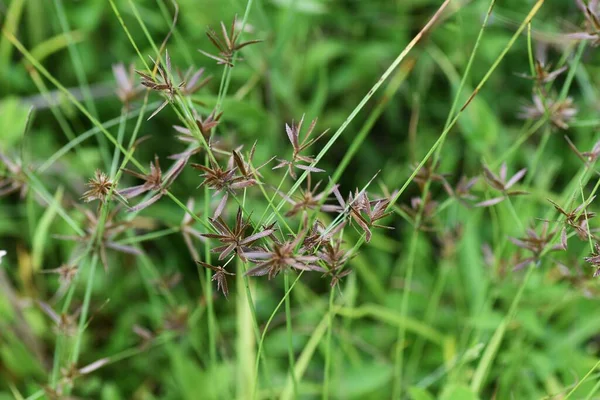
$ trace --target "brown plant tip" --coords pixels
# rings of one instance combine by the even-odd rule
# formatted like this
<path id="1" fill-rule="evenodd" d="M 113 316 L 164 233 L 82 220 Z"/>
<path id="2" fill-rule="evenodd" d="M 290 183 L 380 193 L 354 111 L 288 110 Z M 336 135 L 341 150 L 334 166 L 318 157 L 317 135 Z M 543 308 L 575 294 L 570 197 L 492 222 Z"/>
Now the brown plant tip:
<path id="1" fill-rule="evenodd" d="M 178 159 L 167 172 L 164 176 L 161 169 L 158 156 L 155 156 L 154 162 L 150 164 L 150 171 L 147 175 L 129 169 L 123 168 L 123 172 L 145 181 L 143 184 L 130 187 L 120 190 L 120 195 L 127 199 L 136 197 L 149 191 L 154 192 L 154 195 L 128 210 L 132 212 L 137 212 L 153 204 L 166 194 L 169 187 L 182 171 L 187 162 L 187 158 Z"/>
<path id="2" fill-rule="evenodd" d="M 509 190 L 526 175 L 527 169 L 523 168 L 516 173 L 509 179 L 507 179 L 507 166 L 505 161 L 500 168 L 499 174 L 497 175 L 490 170 L 487 166 L 483 165 L 483 170 L 484 178 L 491 187 L 501 192 L 504 195 L 477 203 L 475 207 L 488 207 L 499 203 L 506 199 L 508 196 L 523 195 L 528 193 L 524 191 L 513 190 Z"/>
<path id="3" fill-rule="evenodd" d="M 113 190 L 114 186 L 114 182 L 109 178 L 107 174 L 98 169 L 97 169 L 93 178 L 90 178 L 87 184 L 89 190 L 83 193 L 82 198 L 85 202 L 89 202 L 97 200 L 104 204 L 109 193 Z"/>
<path id="4" fill-rule="evenodd" d="M 214 266 L 204 262 L 196 260 L 196 262 L 203 267 L 212 270 L 214 273 L 210 281 L 217 281 L 217 290 L 220 290 L 227 299 L 229 293 L 227 279 L 227 274 L 232 276 L 236 274 L 229 272 L 223 267 L 219 266 Z"/>
<path id="5" fill-rule="evenodd" d="M 547 98 L 543 100 L 539 95 L 533 95 L 533 104 L 522 107 L 518 117 L 524 119 L 529 119 L 538 120 L 544 117 L 548 113 L 551 123 L 558 128 L 565 130 L 569 128 L 568 122 L 577 114 L 578 110 L 573 104 L 573 100 L 569 97 L 563 100 Z"/>
<path id="6" fill-rule="evenodd" d="M 288 138 L 293 148 L 293 155 L 291 160 L 278 159 L 279 164 L 272 168 L 275 169 L 287 167 L 290 175 L 295 180 L 297 176 L 293 168 L 298 168 L 305 171 L 312 172 L 324 172 L 324 170 L 315 167 L 311 165 L 300 164 L 300 162 L 308 164 L 313 164 L 317 161 L 309 156 L 299 154 L 324 136 L 328 131 L 327 129 L 315 138 L 309 138 L 313 132 L 318 119 L 314 119 L 311 123 L 303 139 L 300 141 L 300 134 L 304 118 L 304 114 L 297 125 L 292 121 L 291 125 L 286 124 L 285 127 Z"/>
<path id="7" fill-rule="evenodd" d="M 204 55 L 217 61 L 217 65 L 226 65 L 230 67 L 234 67 L 233 60 L 235 52 L 249 45 L 261 42 L 263 40 L 252 40 L 240 43 L 238 42 L 241 32 L 236 30 L 237 20 L 237 15 L 234 16 L 229 32 L 223 22 L 220 22 L 222 39 L 220 38 L 214 30 L 209 27 L 206 32 L 208 38 L 218 51 L 218 55 L 214 55 L 199 49 L 198 51 Z"/>
<path id="8" fill-rule="evenodd" d="M 234 251 L 242 261 L 247 262 L 246 252 L 252 252 L 256 250 L 253 246 L 257 241 L 273 234 L 275 230 L 272 226 L 246 237 L 246 231 L 252 226 L 250 216 L 244 221 L 241 207 L 238 209 L 234 227 L 230 228 L 221 217 L 213 218 L 208 218 L 217 232 L 216 234 L 200 234 L 206 238 L 215 239 L 221 242 L 221 246 L 212 249 L 212 252 L 220 253 L 219 260 L 222 260 Z"/>
<path id="9" fill-rule="evenodd" d="M 141 77 L 141 84 L 150 89 L 165 94 L 167 98 L 151 115 L 148 120 L 152 118 L 166 106 L 169 102 L 173 102 L 178 89 L 180 89 L 185 85 L 185 81 L 175 86 L 171 78 L 171 60 L 167 50 L 165 53 L 165 59 L 166 69 L 161 65 L 159 60 L 156 61 L 150 57 L 153 62 L 158 73 L 156 76 L 137 70 L 134 71 Z"/>

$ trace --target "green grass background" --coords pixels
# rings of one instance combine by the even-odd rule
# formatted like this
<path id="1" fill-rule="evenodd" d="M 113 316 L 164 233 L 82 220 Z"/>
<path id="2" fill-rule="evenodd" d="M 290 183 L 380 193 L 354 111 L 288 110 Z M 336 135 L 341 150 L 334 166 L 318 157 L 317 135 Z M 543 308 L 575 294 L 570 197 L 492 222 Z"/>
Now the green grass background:
<path id="1" fill-rule="evenodd" d="M 495 170 L 506 160 L 511 175 L 523 167 L 530 169 L 518 187 L 530 193 L 489 209 L 465 209 L 452 201 L 437 217 L 444 232 L 461 223 L 462 235 L 450 248 L 442 246 L 436 234 L 417 231 L 397 213 L 388 219 L 395 231 L 379 231 L 349 264 L 353 271 L 332 294 L 327 281 L 315 275 L 290 273 L 289 314 L 294 327 L 288 336 L 284 306 L 274 311 L 285 295 L 284 277 L 251 280 L 256 322 L 248 308 L 244 281 L 239 276 L 230 281 L 231 297 L 214 296 L 215 348 L 211 349 L 204 270 L 199 273 L 177 229 L 183 210 L 166 198 L 140 214 L 158 235 L 142 242 L 144 257 L 111 254 L 108 272 L 93 267 L 89 257 L 81 262 L 70 312 L 87 300 L 91 322 L 72 339 L 56 335 L 52 322 L 30 299 L 49 300 L 58 287 L 56 278 L 38 271 L 59 266 L 71 256 L 74 244 L 53 239 L 52 235 L 74 233 L 62 212 L 68 198 L 76 201 L 96 168 L 110 170 L 113 147 L 101 133 L 91 135 L 42 172 L 35 170 L 60 149 L 95 127 L 64 94 L 34 68 L 9 38 L 14 36 L 66 89 L 83 93 L 82 105 L 116 137 L 120 126 L 127 141 L 136 123 L 137 102 L 124 122 L 110 66 L 118 61 L 144 68 L 113 9 L 113 3 L 145 61 L 156 53 L 138 20 L 142 20 L 153 42 L 158 46 L 169 31 L 174 9 L 170 2 L 113 0 L 0 0 L 0 152 L 21 157 L 33 169 L 30 194 L 21 201 L 16 195 L 0 199 L 0 248 L 8 251 L 0 270 L 0 398 L 43 398 L 42 385 L 51 381 L 52 361 L 62 350 L 67 360 L 74 345 L 79 346 L 79 367 L 108 356 L 112 363 L 76 380 L 75 396 L 104 399 L 349 398 L 472 399 L 597 398 L 600 322 L 597 284 L 584 260 L 591 246 L 570 237 L 568 253 L 556 255 L 572 275 L 565 275 L 551 258 L 544 256 L 538 268 L 512 273 L 511 261 L 518 250 L 507 238 L 523 236 L 526 226 L 542 224 L 537 218 L 558 219 L 547 197 L 563 204 L 579 204 L 594 191 L 598 176 L 586 172 L 563 138 L 565 132 L 580 149 L 589 150 L 598 138 L 600 61 L 597 49 L 573 43 L 549 48 L 549 61 L 572 66 L 572 75 L 563 74 L 553 85 L 573 97 L 580 111 L 567 132 L 517 119 L 520 106 L 531 101 L 532 82 L 514 75 L 529 72 L 528 38 L 556 38 L 583 25 L 583 15 L 572 1 L 546 1 L 533 20 L 531 37 L 524 31 L 509 48 L 509 41 L 536 2 L 520 0 L 498 1 L 485 28 L 457 103 L 460 107 L 483 78 L 485 85 L 446 136 L 438 167 L 455 183 L 461 175 L 480 175 L 483 161 Z M 317 153 L 441 4 L 436 0 L 384 1 L 255 0 L 249 9 L 245 38 L 265 40 L 240 52 L 244 60 L 233 68 L 219 133 L 224 143 L 257 145 L 257 161 L 290 152 L 283 124 L 299 117 L 319 118 L 317 130 L 332 129 L 312 150 Z M 411 163 L 420 162 L 441 135 L 491 2 L 453 0 L 442 19 L 409 54 L 343 132 L 319 165 L 331 175 L 352 146 L 359 146 L 339 181 L 344 193 L 363 186 L 380 170 L 372 190 L 401 188 L 412 174 Z M 248 5 L 240 0 L 180 0 L 177 27 L 167 45 L 175 67 L 202 66 L 214 79 L 194 97 L 204 115 L 215 104 L 223 69 L 196 49 L 212 51 L 204 29 L 243 15 Z M 151 136 L 134 154 L 145 167 L 156 153 L 162 158 L 183 150 L 172 134 L 178 117 L 169 106 L 150 121 L 142 120 L 139 135 Z M 182 309 L 187 311 L 186 329 L 179 335 L 164 334 L 150 348 L 141 348 L 132 328 L 135 323 L 156 330 Z M 191 195 L 202 205 L 204 195 L 197 172 L 187 167 L 171 190 L 184 203 Z M 165 294 L 151 284 L 157 277 L 180 273 L 184 280 Z M 486 242 L 507 263 L 505 269 L 486 266 L 481 249 Z M 254 324 L 262 331 L 272 315 L 257 376 L 254 371 L 258 348 Z M 268 206 L 263 199 L 249 197 L 248 204 L 259 216 Z M 400 205 L 419 193 L 414 182 L 399 196 Z M 81 214 L 66 205 L 63 213 L 81 228 Z M 430 186 L 435 200 L 447 199 L 440 184 Z M 265 167 L 265 179 L 276 184 L 282 175 Z M 345 238 L 351 248 L 361 235 L 349 228 Z M 34 197 L 43 193 L 54 206 L 40 206 Z M 493 198 L 482 179 L 475 192 Z M 30 105 L 35 105 L 27 135 L 23 134 Z M 504 50 L 509 50 L 488 79 L 486 75 Z M 294 354 L 295 380 L 290 379 L 289 354 Z M 149 102 L 155 106 L 160 97 L 150 93 Z"/>

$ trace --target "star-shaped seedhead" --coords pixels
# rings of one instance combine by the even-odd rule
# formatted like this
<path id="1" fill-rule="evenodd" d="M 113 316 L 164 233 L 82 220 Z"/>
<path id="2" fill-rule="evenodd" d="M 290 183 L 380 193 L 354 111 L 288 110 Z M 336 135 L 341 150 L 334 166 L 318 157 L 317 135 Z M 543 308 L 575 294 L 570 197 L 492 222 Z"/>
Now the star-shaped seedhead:
<path id="1" fill-rule="evenodd" d="M 567 211 L 560 206 L 555 202 L 549 199 L 548 199 L 553 205 L 557 211 L 565 217 L 565 224 L 569 227 L 573 228 L 580 239 L 585 241 L 589 239 L 590 237 L 595 238 L 589 226 L 589 220 L 595 218 L 596 213 L 586 210 L 596 197 L 593 195 L 591 198 L 571 211 Z"/>
<path id="2" fill-rule="evenodd" d="M 552 82 L 561 74 L 569 68 L 566 65 L 551 72 L 552 64 L 547 64 L 543 61 L 536 58 L 534 66 L 534 75 L 522 74 L 516 74 L 519 76 L 527 79 L 534 80 L 536 84 L 540 85 Z"/>
<path id="3" fill-rule="evenodd" d="M 413 180 L 418 186 L 422 193 L 425 188 L 426 182 L 438 182 L 444 185 L 448 185 L 446 178 L 449 174 L 442 174 L 436 172 L 440 164 L 439 159 L 434 166 L 433 162 L 433 158 L 429 158 L 425 164 L 421 168 L 417 170 L 419 164 L 414 163 L 411 167 L 413 171 L 418 170 Z"/>
<path id="4" fill-rule="evenodd" d="M 249 187 L 255 185 L 257 182 L 253 179 L 248 179 L 243 176 L 236 176 L 236 171 L 237 167 L 233 166 L 229 166 L 224 169 L 212 159 L 210 161 L 210 167 L 199 164 L 191 164 L 192 167 L 203 172 L 200 176 L 204 179 L 199 187 L 206 186 L 218 192 L 223 191 L 233 191 Z"/>
<path id="5" fill-rule="evenodd" d="M 246 256 L 249 260 L 257 265 L 245 272 L 245 276 L 262 276 L 267 275 L 271 279 L 286 269 L 291 268 L 302 271 L 316 271 L 323 272 L 322 268 L 315 264 L 320 259 L 316 256 L 310 255 L 305 255 L 303 248 L 297 249 L 302 241 L 305 232 L 300 232 L 296 237 L 291 240 L 283 242 L 273 241 L 269 247 L 265 247 L 246 254 Z"/>
<path id="6" fill-rule="evenodd" d="M 311 188 L 311 175 L 310 172 L 307 176 L 307 189 L 300 189 L 300 195 L 293 198 L 288 196 L 284 193 L 280 192 L 279 193 L 284 199 L 286 201 L 292 205 L 292 209 L 285 214 L 285 216 L 291 217 L 300 213 L 305 213 L 309 211 L 318 209 L 324 212 L 341 212 L 342 208 L 338 205 L 322 204 L 324 198 L 326 199 L 333 189 L 328 191 L 326 190 L 320 193 L 317 193 L 319 187 L 322 181 L 317 182 L 315 186 Z"/>
<path id="7" fill-rule="evenodd" d="M 522 238 L 515 238 L 509 237 L 509 240 L 518 247 L 528 251 L 533 254 L 531 256 L 521 260 L 514 266 L 513 271 L 516 271 L 521 269 L 533 262 L 537 262 L 544 251 L 548 248 L 548 250 L 549 251 L 565 251 L 567 248 L 567 238 L 566 231 L 563 230 L 561 234 L 561 243 L 548 247 L 553 239 L 557 231 L 549 231 L 549 221 L 543 221 L 541 232 L 539 235 L 533 228 L 528 228 L 526 231 L 526 236 Z"/>
<path id="8" fill-rule="evenodd" d="M 600 276 L 600 245 L 598 242 L 594 242 L 594 249 L 590 255 L 584 258 L 585 261 L 593 266 L 594 270 L 593 277 L 597 277 Z"/>
<path id="9" fill-rule="evenodd" d="M 70 315 L 65 313 L 57 314 L 52 307 L 48 304 L 42 301 L 37 300 L 37 303 L 41 310 L 52 320 L 55 325 L 55 333 L 58 335 L 63 335 L 71 337 L 76 335 L 78 330 L 77 325 L 77 319 L 82 309 L 80 308 Z"/>
<path id="10" fill-rule="evenodd" d="M 173 102 L 178 90 L 182 88 L 186 82 L 182 82 L 177 85 L 174 84 L 171 77 L 171 60 L 167 50 L 165 53 L 165 59 L 166 69 L 161 65 L 160 60 L 156 61 L 150 57 L 155 66 L 155 70 L 159 73 L 157 75 L 153 75 L 137 70 L 134 71 L 141 76 L 141 84 L 150 89 L 165 94 L 167 98 L 151 115 L 148 120 L 152 118 L 166 106 L 169 102 Z"/>
<path id="11" fill-rule="evenodd" d="M 203 267 L 212 270 L 214 273 L 210 281 L 217 281 L 217 290 L 220 290 L 227 299 L 229 293 L 227 279 L 227 275 L 233 276 L 236 273 L 228 272 L 223 266 L 214 266 L 204 262 L 196 260 L 196 262 Z"/>
<path id="12" fill-rule="evenodd" d="M 354 256 L 350 251 L 342 248 L 343 241 L 341 237 L 338 237 L 323 244 L 319 249 L 316 254 L 319 259 L 327 268 L 321 268 L 319 272 L 323 272 L 323 276 L 327 276 L 331 278 L 330 286 L 333 287 L 337 285 L 342 278 L 350 274 L 352 270 L 343 268 L 350 258 Z"/>
<path id="13" fill-rule="evenodd" d="M 186 145 L 194 145 L 195 147 L 184 152 L 169 156 L 169 158 L 173 159 L 188 158 L 204 150 L 204 144 L 200 138 L 199 138 L 187 128 L 182 126 L 174 125 L 173 128 L 179 133 L 175 137 Z M 212 136 L 212 130 L 217 126 L 222 115 L 222 112 L 217 113 L 213 110 L 204 120 L 194 109 L 194 120 L 207 145 L 211 148 L 216 143 Z"/>
<path id="14" fill-rule="evenodd" d="M 188 320 L 190 315 L 189 310 L 186 306 L 179 306 L 171 308 L 167 314 L 164 318 L 163 323 L 162 330 L 174 332 L 180 334 L 184 333 L 187 329 L 188 325 Z"/>
<path id="15" fill-rule="evenodd" d="M 576 0 L 576 3 L 583 12 L 586 20 L 586 24 L 585 31 L 568 34 L 564 35 L 569 39 L 582 40 L 590 40 L 593 47 L 600 46 L 600 14 L 598 10 L 599 2 L 598 0 L 590 0 L 587 5 L 581 0 Z"/>
<path id="16" fill-rule="evenodd" d="M 548 112 L 551 123 L 558 128 L 565 130 L 569 128 L 568 122 L 577 114 L 578 110 L 573 104 L 573 99 L 569 97 L 563 100 L 550 98 L 543 99 L 538 95 L 533 95 L 533 103 L 522 107 L 519 115 L 518 116 L 523 119 L 530 119 L 537 120 L 543 118 Z"/>
<path id="17" fill-rule="evenodd" d="M 76 276 L 79 268 L 75 265 L 69 264 L 63 264 L 57 268 L 51 269 L 41 270 L 40 273 L 47 274 L 58 274 L 59 288 L 55 294 L 55 298 L 61 298 L 62 296 L 67 290 Z"/>
<path id="18" fill-rule="evenodd" d="M 325 226 L 319 219 L 316 219 L 311 228 L 304 237 L 302 244 L 302 250 L 306 253 L 310 254 L 315 252 L 319 248 L 326 245 L 332 240 L 333 236 L 339 233 L 346 226 L 346 221 L 344 220 L 334 226 L 327 228 Z M 303 226 L 308 226 L 308 217 L 305 213 L 304 217 Z"/>
<path id="19" fill-rule="evenodd" d="M 164 292 L 168 292 L 175 287 L 181 282 L 182 278 L 182 273 L 176 272 L 171 274 L 160 277 L 151 281 L 152 285 L 157 288 Z"/>
<path id="20" fill-rule="evenodd" d="M 313 132 L 318 119 L 314 119 L 311 123 L 303 139 L 300 141 L 300 134 L 304 118 L 304 114 L 297 126 L 293 120 L 291 125 L 286 124 L 285 128 L 288 138 L 292 145 L 293 149 L 293 155 L 291 160 L 278 159 L 279 164 L 272 168 L 275 169 L 287 167 L 290 175 L 294 179 L 296 179 L 296 174 L 293 168 L 298 168 L 310 172 L 323 172 L 325 171 L 310 165 L 300 164 L 300 162 L 308 164 L 312 164 L 316 161 L 314 158 L 300 154 L 302 152 L 317 141 L 329 131 L 327 129 L 314 139 L 310 137 Z"/>
<path id="21" fill-rule="evenodd" d="M 215 190 L 215 194 L 223 192 L 224 194 L 214 213 L 213 218 L 218 218 L 221 214 L 226 205 L 229 193 L 233 194 L 237 190 L 244 189 L 255 185 L 258 183 L 249 173 L 250 169 L 242 168 L 240 170 L 239 166 L 248 166 L 242 160 L 238 152 L 237 156 L 239 163 L 235 166 L 235 156 L 231 157 L 229 162 L 227 168 L 223 169 L 218 163 L 211 158 L 209 161 L 211 166 L 209 167 L 199 164 L 191 164 L 192 167 L 203 172 L 200 176 L 205 179 L 198 187 L 206 186 L 209 188 Z M 236 176 L 236 171 L 239 171 L 241 175 Z"/>
<path id="22" fill-rule="evenodd" d="M 508 271 L 512 271 L 517 264 L 521 261 L 520 255 L 520 251 L 513 252 L 508 258 L 497 257 L 489 243 L 484 243 L 481 247 L 482 256 L 483 256 L 484 265 L 496 274 L 501 277 L 506 276 Z"/>
<path id="23" fill-rule="evenodd" d="M 116 94 L 125 107 L 128 108 L 131 102 L 135 100 L 141 93 L 140 87 L 135 84 L 134 75 L 134 69 L 133 64 L 130 64 L 128 70 L 123 63 L 112 64 L 113 75 L 117 84 Z"/>
<path id="24" fill-rule="evenodd" d="M 89 374 L 95 371 L 104 366 L 110 362 L 110 358 L 103 358 L 98 360 L 83 367 L 79 368 L 74 364 L 70 364 L 68 368 L 61 368 L 61 384 L 71 386 L 71 388 L 74 384 L 74 381 L 81 376 Z"/>
<path id="25" fill-rule="evenodd" d="M 374 200 L 369 200 L 368 193 L 364 190 L 360 191 L 356 189 L 355 194 L 350 193 L 347 201 L 344 200 L 337 186 L 334 186 L 332 190 L 344 213 L 349 216 L 350 220 L 355 222 L 365 233 L 365 240 L 368 244 L 372 236 L 371 228 L 378 228 L 393 229 L 392 227 L 386 226 L 376 223 L 377 221 L 387 217 L 391 213 L 386 211 L 390 203 L 390 198 L 382 198 Z"/>
<path id="26" fill-rule="evenodd" d="M 447 228 L 438 234 L 436 238 L 440 245 L 441 250 L 440 254 L 442 259 L 448 260 L 453 258 L 456 254 L 462 239 L 464 229 L 462 224 L 459 223 L 454 226 Z"/>
<path id="27" fill-rule="evenodd" d="M 246 262 L 247 260 L 245 253 L 254 251 L 254 243 L 261 239 L 272 235 L 275 231 L 274 224 L 260 231 L 249 236 L 246 236 L 246 231 L 252 227 L 250 215 L 244 222 L 242 209 L 238 208 L 235 224 L 231 229 L 221 217 L 209 219 L 217 233 L 213 234 L 212 233 L 202 234 L 204 238 L 216 239 L 221 242 L 221 246 L 212 249 L 212 252 L 220 253 L 219 260 L 222 260 L 234 251 L 242 261 Z"/>
<path id="28" fill-rule="evenodd" d="M 150 172 L 146 175 L 123 167 L 123 171 L 144 181 L 143 184 L 130 187 L 118 191 L 123 198 L 130 199 L 139 196 L 149 191 L 155 193 L 150 198 L 129 209 L 132 212 L 137 212 L 153 204 L 166 194 L 170 186 L 182 171 L 187 162 L 187 158 L 178 159 L 164 175 L 161 169 L 158 156 L 155 156 L 154 162 L 150 164 Z"/>
<path id="29" fill-rule="evenodd" d="M 466 207 L 470 208 L 472 202 L 477 200 L 477 198 L 471 191 L 475 184 L 479 181 L 479 177 L 468 178 L 464 175 L 460 177 L 458 182 L 454 188 L 447 182 L 443 184 L 444 187 L 449 196 L 454 197 L 460 203 Z"/>
<path id="30" fill-rule="evenodd" d="M 0 161 L 4 166 L 8 172 L 6 175 L 3 170 L 0 176 L 0 196 L 3 196 L 18 192 L 21 199 L 24 199 L 29 189 L 28 180 L 23 168 L 21 160 L 18 159 L 12 160 L 0 151 Z"/>
<path id="31" fill-rule="evenodd" d="M 218 65 L 226 65 L 230 67 L 234 66 L 233 62 L 234 54 L 241 49 L 249 45 L 261 42 L 261 40 L 254 40 L 238 43 L 241 32 L 236 30 L 237 16 L 236 14 L 232 22 L 229 33 L 223 21 L 220 23 L 222 38 L 220 38 L 214 30 L 209 27 L 205 33 L 211 42 L 218 50 L 218 55 L 214 55 L 199 49 L 198 51 L 208 57 L 216 60 Z"/>
<path id="32" fill-rule="evenodd" d="M 591 169 L 600 156 L 600 141 L 596 142 L 590 151 L 582 152 L 579 151 L 571 140 L 565 135 L 565 138 L 569 146 L 572 150 L 584 163 L 587 167 Z M 595 174 L 600 174 L 598 171 L 593 171 L 597 173 Z"/>
<path id="33" fill-rule="evenodd" d="M 77 208 L 83 213 L 86 219 L 85 236 L 55 235 L 53 237 L 60 240 L 75 241 L 86 245 L 91 240 L 98 240 L 98 245 L 95 249 L 98 253 L 102 264 L 105 270 L 108 271 L 108 262 L 107 249 L 133 255 L 142 255 L 141 251 L 135 247 L 121 244 L 116 241 L 116 236 L 130 229 L 135 228 L 137 223 L 136 219 L 128 221 L 116 221 L 116 216 L 120 210 L 120 207 L 116 207 L 108 213 L 103 225 L 102 236 L 99 241 L 95 233 L 99 227 L 99 217 L 91 211 L 76 205 Z"/>
<path id="34" fill-rule="evenodd" d="M 90 202 L 95 200 L 99 200 L 103 204 L 105 203 L 109 194 L 112 190 L 113 193 L 118 195 L 118 191 L 113 191 L 114 187 L 114 183 L 112 179 L 110 179 L 108 175 L 100 170 L 98 168 L 95 172 L 94 177 L 89 179 L 87 186 L 90 189 L 83 193 L 82 198 L 85 202 Z"/>
<path id="35" fill-rule="evenodd" d="M 81 400 L 81 398 L 68 395 L 67 392 L 73 388 L 76 379 L 80 377 L 91 373 L 108 364 L 111 360 L 108 358 L 102 358 L 83 367 L 79 368 L 74 364 L 72 363 L 67 367 L 60 368 L 60 378 L 54 388 L 44 385 L 43 390 L 47 398 L 54 400 Z"/>
<path id="36" fill-rule="evenodd" d="M 487 166 L 483 165 L 484 178 L 491 187 L 501 192 L 504 195 L 475 204 L 478 207 L 488 207 L 499 203 L 506 199 L 508 196 L 523 195 L 528 193 L 524 191 L 514 190 L 510 190 L 513 186 L 523 178 L 527 171 L 526 167 L 520 170 L 507 180 L 507 166 L 505 161 L 501 166 L 499 174 L 497 175 L 490 170 Z"/>
<path id="37" fill-rule="evenodd" d="M 231 156 L 228 163 L 228 167 L 231 168 L 235 165 L 241 177 L 249 181 L 253 181 L 257 183 L 255 176 L 256 177 L 262 178 L 262 175 L 259 171 L 276 157 L 272 157 L 261 165 L 256 168 L 253 164 L 253 160 L 256 148 L 256 141 L 250 150 L 248 154 L 248 161 L 246 161 L 241 152 L 243 146 L 241 146 L 231 152 Z"/>
<path id="38" fill-rule="evenodd" d="M 411 222 L 416 225 L 417 223 L 419 224 L 418 229 L 425 231 L 435 231 L 435 224 L 434 217 L 438 211 L 439 202 L 432 199 L 431 192 L 428 192 L 424 199 L 420 196 L 411 197 L 410 206 L 403 204 L 399 207 L 410 217 Z M 418 220 L 420 214 L 420 222 Z"/>
<path id="39" fill-rule="evenodd" d="M 184 96 L 191 96 L 197 92 L 211 81 L 212 77 L 213 76 L 209 76 L 201 80 L 201 78 L 205 72 L 205 68 L 201 68 L 195 71 L 195 73 L 193 67 L 189 67 L 184 74 L 177 67 L 177 74 L 181 82 L 183 82 L 183 85 L 180 89 L 180 93 Z"/>

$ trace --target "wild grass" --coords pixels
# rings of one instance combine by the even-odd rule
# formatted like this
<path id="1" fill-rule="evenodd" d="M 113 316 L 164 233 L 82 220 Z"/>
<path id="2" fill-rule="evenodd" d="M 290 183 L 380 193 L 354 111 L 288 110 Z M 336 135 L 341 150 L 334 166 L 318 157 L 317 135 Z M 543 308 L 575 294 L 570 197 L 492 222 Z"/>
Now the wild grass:
<path id="1" fill-rule="evenodd" d="M 124 1 L 70 3 L 15 0 L 0 8 L 4 22 L 0 42 L 0 84 L 4 89 L 0 108 L 0 398 L 166 398 L 183 399 L 343 398 L 445 399 L 466 398 L 595 398 L 600 387 L 597 304 L 600 259 L 594 204 L 598 188 L 598 38 L 600 6 L 596 0 L 558 3 L 484 0 L 336 3 L 316 1 L 298 2 Z M 48 16 L 39 22 L 40 9 Z"/>

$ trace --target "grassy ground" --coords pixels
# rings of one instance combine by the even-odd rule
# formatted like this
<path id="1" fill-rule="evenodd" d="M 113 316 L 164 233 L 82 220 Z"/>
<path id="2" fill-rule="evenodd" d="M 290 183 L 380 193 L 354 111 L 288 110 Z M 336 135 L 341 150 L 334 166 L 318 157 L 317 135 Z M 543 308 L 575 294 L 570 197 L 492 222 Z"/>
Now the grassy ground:
<path id="1" fill-rule="evenodd" d="M 0 0 L 0 261 L 0 398 L 186 399 L 349 398 L 466 399 L 600 398 L 600 318 L 596 315 L 598 255 L 594 197 L 600 184 L 595 166 L 598 157 L 600 60 L 599 52 L 600 8 L 593 0 L 586 11 L 582 1 L 464 0 L 364 1 L 279 0 L 181 1 L 88 0 Z M 221 40 L 218 50 L 206 34 L 208 25 Z M 312 120 L 318 118 L 309 141 L 301 144 Z M 295 127 L 304 116 L 299 142 L 294 144 Z M 220 21 L 224 21 L 229 40 L 223 39 Z M 151 166 L 157 156 L 163 175 Z M 197 81 L 192 73 L 205 67 Z"/>

